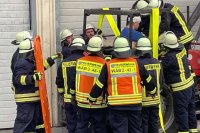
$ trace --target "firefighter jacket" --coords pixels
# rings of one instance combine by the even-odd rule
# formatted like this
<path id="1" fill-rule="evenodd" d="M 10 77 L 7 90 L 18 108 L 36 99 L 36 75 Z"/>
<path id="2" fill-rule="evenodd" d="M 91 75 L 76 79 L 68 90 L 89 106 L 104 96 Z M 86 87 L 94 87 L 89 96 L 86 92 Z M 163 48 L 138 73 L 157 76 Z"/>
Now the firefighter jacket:
<path id="1" fill-rule="evenodd" d="M 116 109 L 115 107 L 116 106 L 120 107 L 118 108 L 117 109 L 123 109 L 125 108 L 129 110 L 134 108 L 141 109 L 142 99 L 142 91 L 141 80 L 143 83 L 143 85 L 147 86 L 147 90 L 152 94 L 155 94 L 156 90 L 154 81 L 153 81 L 151 76 L 148 73 L 145 68 L 136 61 L 136 59 L 130 58 L 121 59 L 115 58 L 116 59 L 112 59 L 108 62 L 104 66 L 98 79 L 95 83 L 94 87 L 93 87 L 89 97 L 90 101 L 96 101 L 96 98 L 101 94 L 102 90 L 103 87 L 107 85 L 108 87 L 107 92 L 108 90 L 108 105 Z"/>
<path id="2" fill-rule="evenodd" d="M 107 107 L 103 93 L 103 92 L 98 96 L 97 101 L 93 106 L 90 106 L 87 98 L 89 97 L 89 94 L 94 84 L 98 78 L 101 70 L 106 61 L 100 57 L 96 55 L 89 55 L 85 57 L 83 57 L 77 60 L 76 73 L 76 97 L 77 103 L 79 107 L 88 108 L 103 108 Z M 104 89 L 103 87 L 102 89 Z"/>
<path id="3" fill-rule="evenodd" d="M 149 55 L 145 55 L 141 57 L 140 58 L 140 63 L 144 65 L 144 66 L 148 72 L 152 77 L 152 80 L 153 78 L 156 84 L 156 88 L 157 88 L 155 97 L 153 99 L 150 95 L 149 97 L 149 94 L 146 89 L 146 86 L 143 86 L 142 99 L 142 105 L 145 106 L 149 106 L 158 105 L 159 103 L 159 97 L 160 89 L 162 86 L 164 82 L 164 77 L 162 68 L 160 63 L 157 59 L 153 58 L 148 54 Z"/>
<path id="4" fill-rule="evenodd" d="M 35 60 L 26 58 L 28 59 L 18 59 L 14 66 L 13 77 L 14 77 L 13 84 L 15 88 L 14 89 L 14 95 L 16 103 L 33 102 L 39 101 L 40 99 L 39 93 L 38 82 L 35 82 L 33 79 L 33 75 L 35 72 L 36 68 L 35 64 Z M 51 66 L 55 63 L 54 60 L 49 57 L 48 59 L 44 61 L 45 66 L 46 64 L 45 69 L 46 69 L 50 66 Z"/>
<path id="5" fill-rule="evenodd" d="M 69 46 L 65 45 L 62 47 L 62 52 L 61 50 L 62 55 L 62 59 L 65 59 L 69 57 L 71 53 L 70 48 Z"/>
<path id="6" fill-rule="evenodd" d="M 74 94 L 75 92 L 75 86 L 76 70 L 76 60 L 84 56 L 83 53 L 84 52 L 77 52 L 72 54 L 68 57 L 69 58 L 64 59 L 59 66 L 57 72 L 56 83 L 58 90 L 59 93 L 62 94 L 64 93 L 64 102 L 71 102 L 71 95 L 70 93 Z M 72 88 L 74 89 L 69 89 Z"/>
<path id="7" fill-rule="evenodd" d="M 188 88 L 194 84 L 193 76 L 190 69 L 189 64 L 187 57 L 186 51 L 183 45 L 181 43 L 178 48 L 174 49 L 170 49 L 165 55 L 162 59 L 161 57 L 162 62 L 163 70 L 165 78 L 166 83 L 169 84 L 174 92 L 183 90 Z"/>
<path id="8" fill-rule="evenodd" d="M 12 74 L 14 72 L 14 68 L 16 61 L 17 63 L 19 52 L 19 48 L 18 48 L 13 55 L 11 61 L 11 68 Z M 12 75 L 11 89 L 14 91 L 13 80 L 14 82 L 14 76 Z"/>
<path id="9" fill-rule="evenodd" d="M 14 69 L 14 66 L 17 61 L 19 53 L 19 47 L 15 52 L 12 57 L 11 64 L 11 70 L 13 73 Z"/>
<path id="10" fill-rule="evenodd" d="M 186 24 L 186 22 L 184 16 L 181 12 L 179 8 L 176 6 L 172 5 L 168 3 L 165 3 L 164 6 L 164 8 L 168 8 L 170 11 L 170 12 L 161 16 L 160 31 L 160 33 L 163 33 L 165 31 L 170 31 L 174 32 L 178 39 L 179 43 L 185 44 L 191 42 L 193 39 L 193 35 L 191 31 L 190 32 Z"/>

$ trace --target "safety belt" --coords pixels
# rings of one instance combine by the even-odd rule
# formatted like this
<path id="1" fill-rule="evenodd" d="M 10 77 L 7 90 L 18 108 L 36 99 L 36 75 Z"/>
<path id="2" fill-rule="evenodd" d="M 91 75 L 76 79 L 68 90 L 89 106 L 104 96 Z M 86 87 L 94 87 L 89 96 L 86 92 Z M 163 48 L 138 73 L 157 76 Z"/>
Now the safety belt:
<path id="1" fill-rule="evenodd" d="M 157 8 L 153 8 L 152 11 L 150 18 L 150 23 L 149 38 L 151 40 L 152 46 L 153 57 L 158 59 L 158 43 L 159 27 L 159 9 Z M 159 112 L 160 124 L 162 129 L 164 133 L 166 133 L 165 130 L 163 118 L 162 112 L 161 101 L 160 97 L 160 93 L 158 93 L 159 99 Z"/>
<path id="2" fill-rule="evenodd" d="M 119 36 L 120 36 L 120 32 L 118 28 L 112 15 L 103 15 L 99 15 L 98 22 L 98 29 L 102 29 L 102 27 L 104 16 L 106 16 L 106 17 L 111 28 L 113 32 L 116 37 Z M 109 8 L 101 8 L 104 10 L 109 10 Z"/>

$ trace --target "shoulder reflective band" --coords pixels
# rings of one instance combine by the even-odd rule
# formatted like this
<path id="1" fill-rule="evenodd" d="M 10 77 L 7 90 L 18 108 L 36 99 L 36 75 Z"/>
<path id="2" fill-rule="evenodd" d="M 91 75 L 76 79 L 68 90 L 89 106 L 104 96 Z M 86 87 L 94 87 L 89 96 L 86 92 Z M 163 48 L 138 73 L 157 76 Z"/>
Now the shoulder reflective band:
<path id="1" fill-rule="evenodd" d="M 98 29 L 102 29 L 103 22 L 104 16 L 105 15 L 99 15 L 98 22 Z"/>
<path id="2" fill-rule="evenodd" d="M 68 81 L 67 76 L 67 68 L 70 67 L 75 67 L 76 65 L 76 61 L 70 61 L 68 62 L 62 62 L 62 71 L 64 83 L 64 91 L 66 95 L 67 93 L 68 86 L 67 83 L 67 79 Z"/>
<path id="3" fill-rule="evenodd" d="M 181 59 L 185 56 L 187 56 L 186 50 L 184 48 L 182 51 L 177 54 L 176 55 L 176 56 L 178 63 L 180 74 L 181 81 L 185 81 L 186 79 L 185 74 L 185 70 L 183 64 L 183 60 Z"/>
<path id="4" fill-rule="evenodd" d="M 120 35 L 120 32 L 118 28 L 112 15 L 105 15 L 111 28 L 113 32 L 116 37 Z M 103 19 L 102 15 L 100 19 L 99 17 L 99 21 L 104 21 L 101 19 Z M 104 10 L 109 10 L 109 8 L 101 8 Z M 99 26 L 102 26 L 102 24 L 103 23 L 99 22 Z"/>
<path id="5" fill-rule="evenodd" d="M 184 21 L 181 17 L 178 12 L 179 8 L 175 6 L 170 10 L 174 13 L 174 14 L 178 20 L 180 24 L 181 25 L 183 30 L 185 34 L 189 34 L 189 32 Z"/>

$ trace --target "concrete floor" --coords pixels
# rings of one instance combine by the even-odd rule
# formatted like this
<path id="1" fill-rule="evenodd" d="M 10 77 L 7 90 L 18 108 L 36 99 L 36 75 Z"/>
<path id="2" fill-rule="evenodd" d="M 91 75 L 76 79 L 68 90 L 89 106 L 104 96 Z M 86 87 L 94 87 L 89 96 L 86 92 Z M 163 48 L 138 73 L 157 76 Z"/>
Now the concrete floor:
<path id="1" fill-rule="evenodd" d="M 66 129 L 61 127 L 54 127 L 53 129 L 53 133 L 68 133 Z M 12 133 L 12 130 L 0 130 L 0 133 Z M 200 133 L 200 119 L 198 122 L 198 127 L 199 133 Z"/>

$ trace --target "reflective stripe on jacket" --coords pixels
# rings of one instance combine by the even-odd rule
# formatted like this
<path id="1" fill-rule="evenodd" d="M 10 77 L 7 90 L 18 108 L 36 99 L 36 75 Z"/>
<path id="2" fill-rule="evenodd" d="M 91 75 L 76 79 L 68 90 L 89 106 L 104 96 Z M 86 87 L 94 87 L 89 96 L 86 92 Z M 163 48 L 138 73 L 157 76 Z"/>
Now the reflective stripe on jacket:
<path id="1" fill-rule="evenodd" d="M 165 3 L 164 6 L 164 8 L 168 8 L 170 11 L 169 15 L 163 15 L 162 18 L 161 24 L 160 28 L 161 32 L 167 31 L 171 31 L 174 32 L 178 39 L 179 43 L 186 44 L 192 41 L 193 39 L 193 35 L 191 31 L 189 31 L 189 30 L 186 23 L 184 16 L 178 7 L 170 4 L 169 3 Z M 163 24 L 166 23 L 166 19 L 167 20 L 167 24 Z"/>
<path id="2" fill-rule="evenodd" d="M 194 84 L 193 76 L 189 67 L 190 66 L 188 61 L 186 51 L 183 45 L 181 44 L 180 43 L 180 47 L 176 49 L 174 49 L 168 52 L 162 59 L 162 63 L 165 79 L 167 83 L 168 84 L 170 85 L 173 91 L 180 91 L 188 88 Z"/>
<path id="3" fill-rule="evenodd" d="M 174 6 L 173 7 L 171 10 L 171 13 L 172 11 L 178 21 L 178 23 L 179 23 L 182 30 L 183 34 L 182 36 L 178 36 L 179 41 L 178 39 L 178 41 L 183 44 L 185 44 L 192 41 L 193 40 L 193 36 L 192 32 L 188 30 L 186 23 L 184 19 L 184 17 L 182 13 L 180 11 L 178 7 Z M 179 31 L 175 31 L 175 35 L 176 33 L 177 32 L 181 32 Z M 172 26 L 173 28 L 173 25 Z"/>
<path id="4" fill-rule="evenodd" d="M 108 75 L 108 92 L 109 96 L 108 97 L 108 101 L 109 105 L 129 105 L 138 104 L 142 103 L 142 92 L 140 82 L 141 82 L 138 65 L 136 60 L 131 58 L 123 59 L 119 59 L 115 58 L 117 59 L 113 59 L 107 63 Z"/>
<path id="5" fill-rule="evenodd" d="M 96 102 L 91 107 L 87 98 L 89 97 L 89 94 L 93 86 L 98 78 L 102 68 L 106 61 L 103 59 L 97 56 L 89 56 L 91 55 L 84 57 L 77 60 L 76 73 L 76 98 L 79 107 L 88 108 L 104 108 L 108 106 L 105 104 L 105 100 L 102 95 L 98 97 Z"/>
<path id="6" fill-rule="evenodd" d="M 64 83 L 64 102 L 71 102 L 71 94 L 67 91 L 69 90 L 67 82 L 68 82 L 67 77 L 67 69 L 71 67 L 75 67 L 76 65 L 76 61 L 70 61 L 68 62 L 62 62 L 62 72 Z"/>
<path id="7" fill-rule="evenodd" d="M 160 88 L 162 84 L 164 79 L 163 78 L 163 72 L 161 66 L 161 65 L 157 59 L 152 58 L 148 57 L 143 57 L 145 58 L 141 58 L 141 61 L 145 67 L 148 72 L 156 82 L 156 88 L 157 88 L 155 97 L 153 98 L 151 97 L 147 91 L 145 85 L 143 88 L 143 93 L 142 104 L 143 106 L 147 106 L 158 105 L 159 103 L 159 97 L 158 93 L 160 93 Z"/>

